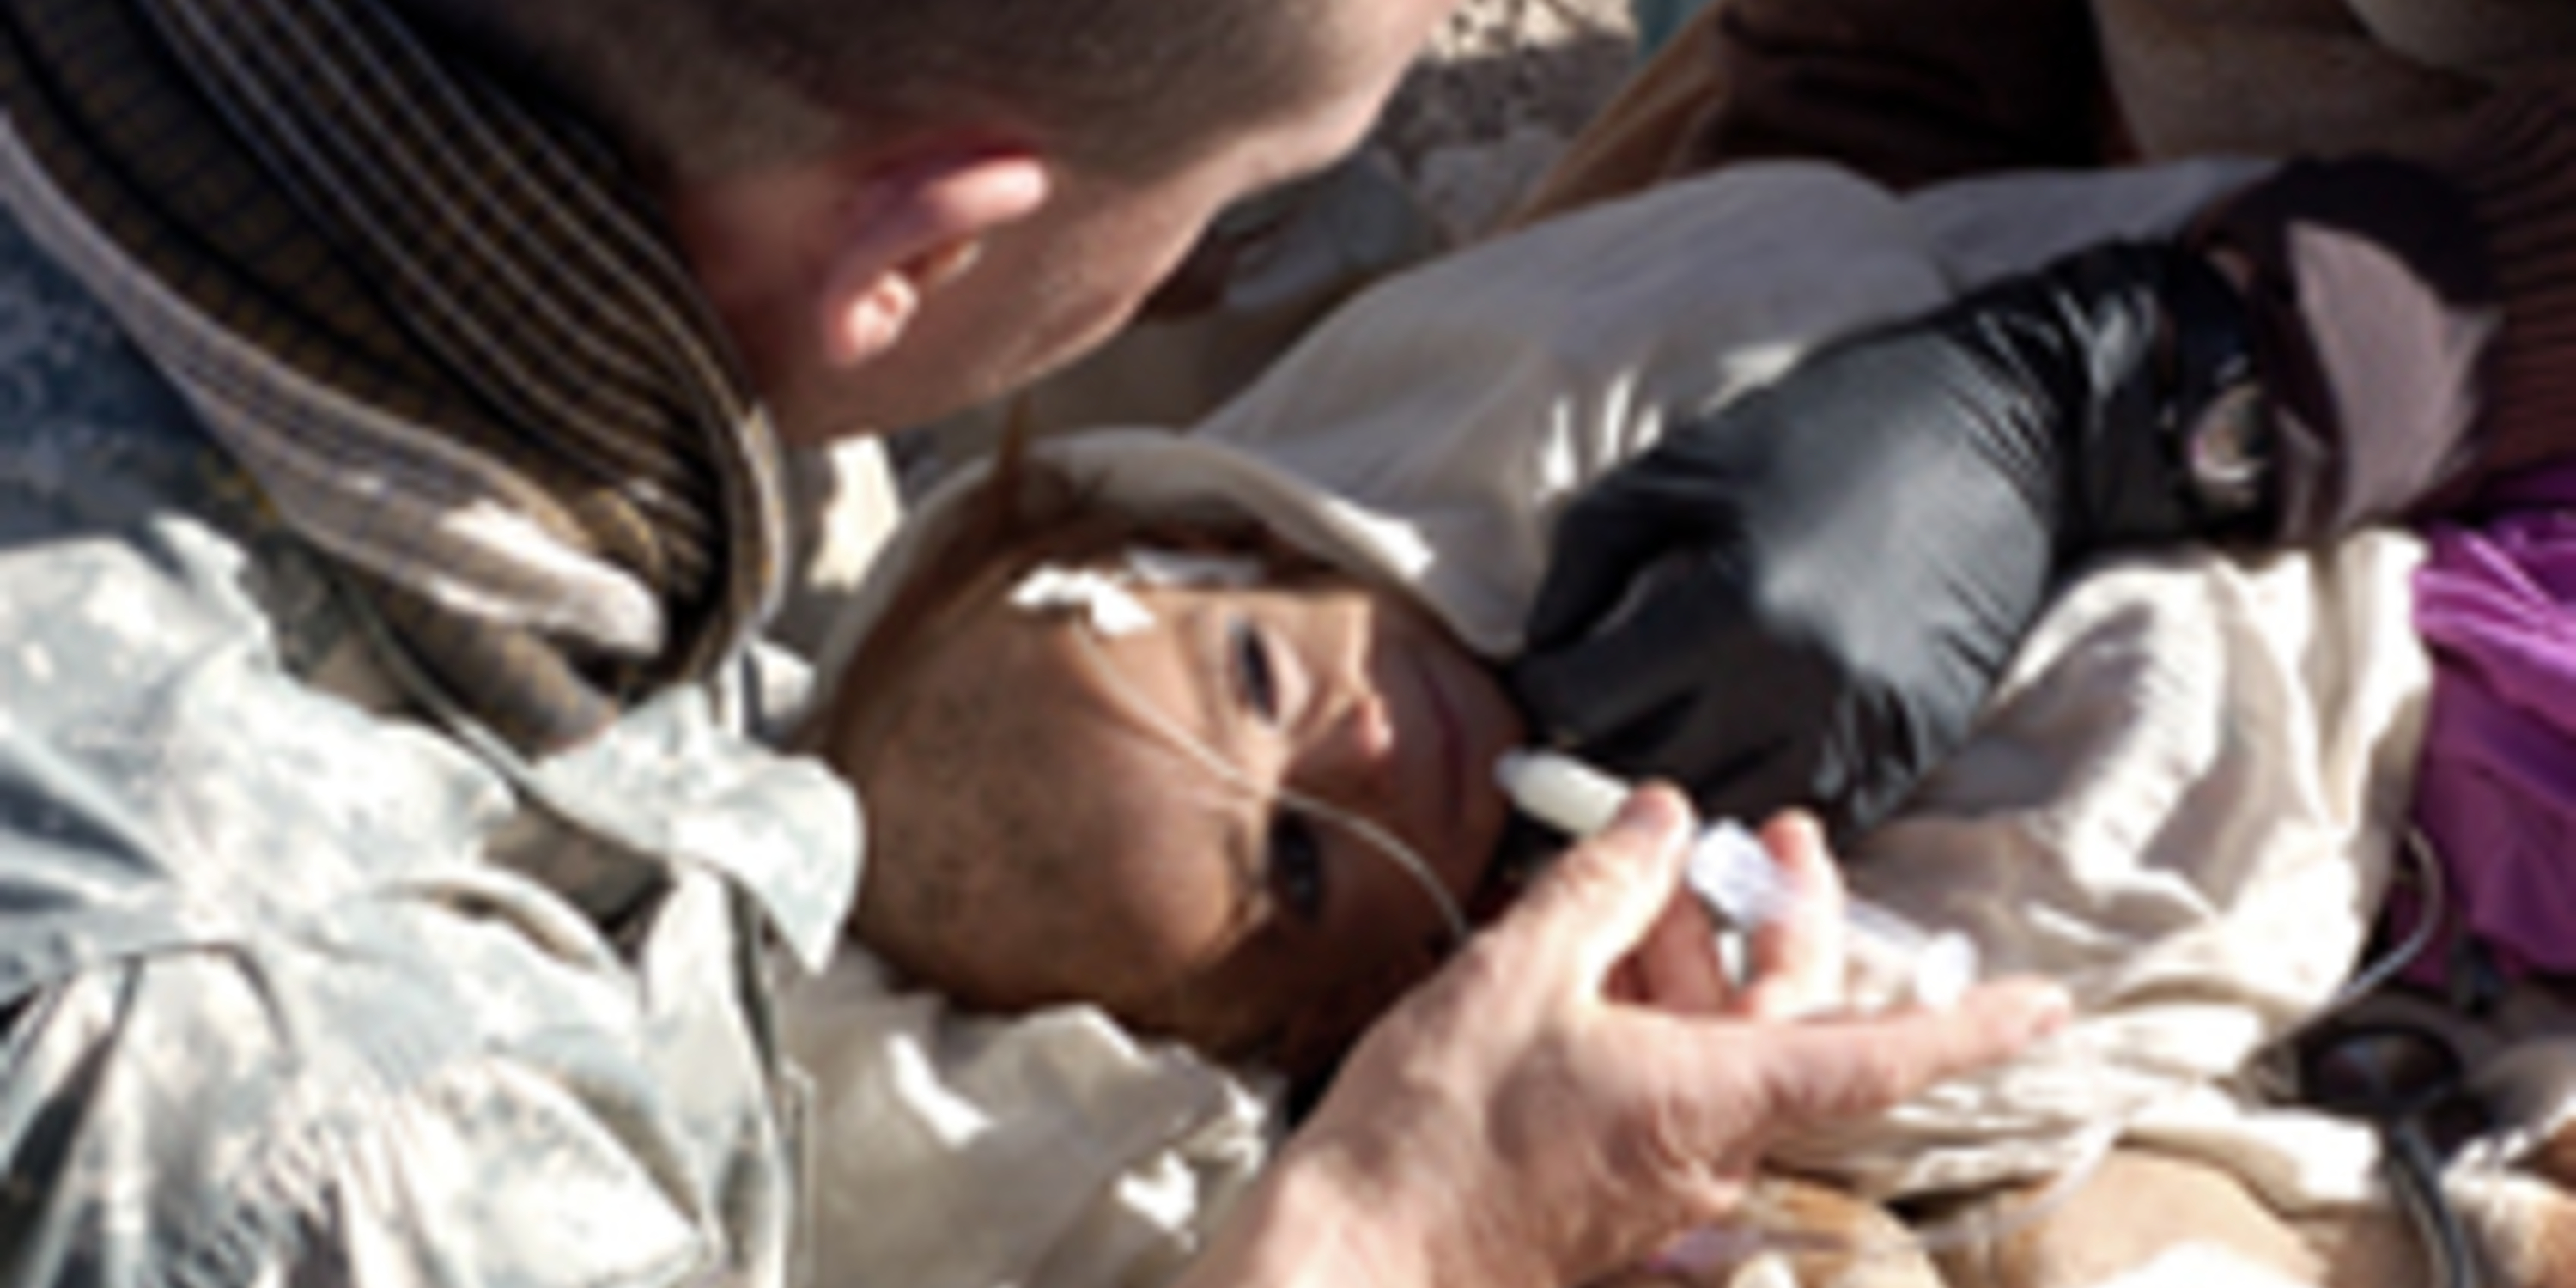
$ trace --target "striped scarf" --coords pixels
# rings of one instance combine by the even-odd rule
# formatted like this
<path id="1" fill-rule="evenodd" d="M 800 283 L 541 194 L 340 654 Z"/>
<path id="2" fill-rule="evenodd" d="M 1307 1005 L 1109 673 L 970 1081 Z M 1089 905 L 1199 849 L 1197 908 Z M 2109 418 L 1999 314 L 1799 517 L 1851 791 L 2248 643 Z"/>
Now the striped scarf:
<path id="1" fill-rule="evenodd" d="M 411 668 L 467 714 L 524 752 L 557 749 L 599 730 L 635 697 L 716 666 L 771 609 L 786 547 L 777 448 L 715 324 L 644 196 L 601 140 L 447 60 L 374 0 L 0 0 L 0 196 L 170 375 L 291 527 L 325 552 L 375 607 Z"/>

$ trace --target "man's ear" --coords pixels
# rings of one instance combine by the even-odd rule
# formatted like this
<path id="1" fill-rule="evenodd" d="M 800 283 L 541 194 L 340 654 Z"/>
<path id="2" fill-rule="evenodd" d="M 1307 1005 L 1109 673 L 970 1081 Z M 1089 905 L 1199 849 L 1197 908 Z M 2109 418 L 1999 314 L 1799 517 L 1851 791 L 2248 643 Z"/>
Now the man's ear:
<path id="1" fill-rule="evenodd" d="M 959 145 L 916 150 L 865 170 L 858 178 L 829 260 L 819 304 L 827 358 L 834 366 L 854 366 L 882 354 L 899 341 L 925 297 L 972 267 L 988 235 L 1037 211 L 1051 195 L 1048 167 L 1036 152 L 1023 148 Z"/>

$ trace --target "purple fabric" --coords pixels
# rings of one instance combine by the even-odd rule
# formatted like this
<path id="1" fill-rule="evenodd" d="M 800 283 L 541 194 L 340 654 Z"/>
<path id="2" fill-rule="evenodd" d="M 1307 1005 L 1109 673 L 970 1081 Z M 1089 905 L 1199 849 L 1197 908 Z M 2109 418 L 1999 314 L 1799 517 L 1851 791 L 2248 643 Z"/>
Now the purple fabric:
<path id="1" fill-rule="evenodd" d="M 2506 970 L 2576 974 L 2576 464 L 2530 471 L 2498 486 L 2493 507 L 2475 522 L 2431 526 L 2429 557 L 2414 579 L 2416 626 L 2433 654 L 2435 668 L 2427 734 L 2414 805 L 2416 821 L 2441 856 L 2463 930 L 2483 941 Z M 2438 976 L 2441 954 L 2434 953 L 2422 973 Z"/>

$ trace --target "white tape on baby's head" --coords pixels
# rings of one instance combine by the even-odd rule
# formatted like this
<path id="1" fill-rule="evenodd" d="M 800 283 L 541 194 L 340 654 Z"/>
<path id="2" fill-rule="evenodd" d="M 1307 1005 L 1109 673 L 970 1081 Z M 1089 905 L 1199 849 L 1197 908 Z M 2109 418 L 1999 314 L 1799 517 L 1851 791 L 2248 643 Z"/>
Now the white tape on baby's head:
<path id="1" fill-rule="evenodd" d="M 1131 587 L 1240 589 L 1258 585 L 1267 571 L 1261 561 L 1249 556 L 1192 552 L 1140 545 L 1127 548 L 1120 569 L 1070 568 L 1049 562 L 1033 569 L 1014 586 L 1007 599 L 1012 606 L 1035 614 L 1069 610 L 1080 614 L 1095 633 L 1107 638 L 1127 636 L 1151 627 L 1157 620 Z"/>
<path id="2" fill-rule="evenodd" d="M 1045 563 L 1029 572 L 1012 588 L 1007 601 L 1014 607 L 1034 614 L 1068 610 L 1079 613 L 1094 632 L 1113 639 L 1148 629 L 1157 621 L 1151 611 L 1128 588 L 1121 574 L 1089 569 L 1072 569 Z"/>

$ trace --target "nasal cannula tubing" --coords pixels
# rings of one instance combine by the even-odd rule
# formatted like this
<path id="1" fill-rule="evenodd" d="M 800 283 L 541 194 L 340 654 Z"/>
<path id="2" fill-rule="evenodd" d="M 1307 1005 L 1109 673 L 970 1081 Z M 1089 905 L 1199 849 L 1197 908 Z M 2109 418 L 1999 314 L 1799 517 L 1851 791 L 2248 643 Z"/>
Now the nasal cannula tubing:
<path id="1" fill-rule="evenodd" d="M 1977 980 L 1980 962 L 1973 942 L 1958 932 L 1931 933 L 1885 907 L 1852 898 L 1846 902 L 1846 947 L 1862 970 L 1901 985 L 1916 1000 L 1936 1008 L 1949 1006 Z M 1684 881 L 1717 915 L 1741 930 L 1774 922 L 1792 910 L 1795 896 L 1756 839 L 1737 822 L 1721 819 L 1709 824 L 1693 842 Z M 1546 750 L 1507 752 L 1496 765 L 1496 779 L 1521 810 L 1574 836 L 1586 835 L 1608 826 L 1630 786 L 1572 757 Z"/>

